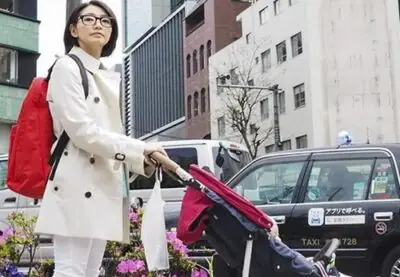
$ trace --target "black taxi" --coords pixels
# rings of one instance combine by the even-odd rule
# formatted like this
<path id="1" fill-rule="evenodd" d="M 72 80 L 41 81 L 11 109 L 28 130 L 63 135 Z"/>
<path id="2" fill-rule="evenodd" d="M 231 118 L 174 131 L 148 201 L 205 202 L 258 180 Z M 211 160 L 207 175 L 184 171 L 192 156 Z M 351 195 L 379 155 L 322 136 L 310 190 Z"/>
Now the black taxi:
<path id="1" fill-rule="evenodd" d="M 308 257 L 315 255 L 330 237 L 341 238 L 341 246 L 337 253 L 337 266 L 341 272 L 352 276 L 363 277 L 380 275 L 382 277 L 400 276 L 400 197 L 399 176 L 400 144 L 368 145 L 350 145 L 334 148 L 293 150 L 268 154 L 253 161 L 232 178 L 227 184 L 238 193 L 274 218 L 279 225 L 280 235 L 287 245 Z"/>

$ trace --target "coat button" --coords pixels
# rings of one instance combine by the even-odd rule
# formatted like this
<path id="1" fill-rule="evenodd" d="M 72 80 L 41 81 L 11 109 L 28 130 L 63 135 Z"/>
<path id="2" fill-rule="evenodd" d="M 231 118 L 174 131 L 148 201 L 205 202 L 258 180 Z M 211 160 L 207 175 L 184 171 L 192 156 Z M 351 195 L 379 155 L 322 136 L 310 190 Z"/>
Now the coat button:
<path id="1" fill-rule="evenodd" d="M 94 164 L 95 162 L 95 158 L 93 157 L 92 156 L 89 160 L 91 164 Z"/>
<path id="2" fill-rule="evenodd" d="M 58 191 L 58 187 L 56 185 L 54 188 L 54 191 Z"/>
<path id="3" fill-rule="evenodd" d="M 67 156 L 68 155 L 68 151 L 64 151 L 64 155 Z"/>
<path id="4" fill-rule="evenodd" d="M 86 192 L 85 195 L 86 198 L 90 198 L 92 196 L 91 192 Z"/>
<path id="5" fill-rule="evenodd" d="M 99 103 L 100 102 L 100 98 L 96 96 L 95 98 L 94 96 L 94 101 L 95 103 Z"/>

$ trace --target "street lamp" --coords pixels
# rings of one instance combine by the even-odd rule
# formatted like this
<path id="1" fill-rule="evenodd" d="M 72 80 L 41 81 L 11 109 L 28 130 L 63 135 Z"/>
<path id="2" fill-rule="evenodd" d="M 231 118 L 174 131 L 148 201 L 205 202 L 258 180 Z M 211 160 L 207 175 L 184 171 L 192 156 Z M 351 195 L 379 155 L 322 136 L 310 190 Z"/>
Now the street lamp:
<path id="1" fill-rule="evenodd" d="M 274 146 L 276 151 L 278 151 L 282 150 L 282 145 L 280 137 L 279 116 L 279 112 L 278 93 L 282 91 L 282 89 L 280 89 L 278 84 L 275 84 L 271 86 L 261 86 L 239 85 L 234 85 L 218 84 L 217 82 L 217 87 L 226 88 L 250 89 L 265 90 L 271 91 L 273 95 L 274 127 Z M 219 80 L 228 80 L 230 79 L 230 75 L 223 75 L 218 77 Z"/>

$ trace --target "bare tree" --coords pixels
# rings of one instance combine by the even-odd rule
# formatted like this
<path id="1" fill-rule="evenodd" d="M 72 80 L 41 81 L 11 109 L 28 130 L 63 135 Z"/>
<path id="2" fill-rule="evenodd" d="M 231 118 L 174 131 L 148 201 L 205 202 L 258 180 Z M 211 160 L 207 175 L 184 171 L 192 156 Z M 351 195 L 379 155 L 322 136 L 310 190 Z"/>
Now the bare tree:
<path id="1" fill-rule="evenodd" d="M 251 88 L 253 86 L 262 86 L 266 84 L 266 74 L 263 73 L 259 64 L 256 58 L 258 54 L 259 46 L 255 44 L 251 45 L 247 45 L 234 49 L 229 56 L 229 61 L 223 65 L 229 70 L 228 76 L 224 71 L 224 74 L 218 73 L 222 71 L 217 69 L 219 84 L 224 83 L 228 80 L 230 80 L 231 87 L 223 88 L 216 88 L 223 93 L 222 97 L 225 107 L 224 112 L 227 123 L 240 134 L 241 142 L 245 144 L 253 158 L 257 157 L 260 147 L 273 133 L 273 126 L 260 126 L 269 123 L 259 122 L 260 102 L 271 94 L 268 90 Z"/>

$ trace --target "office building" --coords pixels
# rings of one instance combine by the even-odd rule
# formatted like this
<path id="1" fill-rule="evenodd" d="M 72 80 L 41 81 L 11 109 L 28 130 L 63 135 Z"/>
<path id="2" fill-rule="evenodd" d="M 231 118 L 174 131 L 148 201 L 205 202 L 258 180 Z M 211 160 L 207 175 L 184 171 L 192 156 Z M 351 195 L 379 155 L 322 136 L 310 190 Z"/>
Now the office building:
<path id="1" fill-rule="evenodd" d="M 209 69 L 208 58 L 214 53 L 241 37 L 241 26 L 239 22 L 236 22 L 236 16 L 248 7 L 250 3 L 233 0 L 202 0 L 197 2 L 193 8 L 189 10 L 185 18 L 184 25 L 184 37 L 185 81 L 186 116 L 187 138 L 210 138 L 210 117 L 209 94 Z"/>
<path id="2" fill-rule="evenodd" d="M 184 76 L 183 53 L 183 21 L 185 16 L 186 4 L 171 13 L 167 18 L 145 37 L 136 43 L 133 47 L 129 47 L 124 54 L 123 63 L 125 114 L 126 127 L 129 134 L 135 137 L 141 137 L 163 127 L 184 117 Z"/>
<path id="3" fill-rule="evenodd" d="M 285 149 L 337 145 L 337 134 L 342 130 L 346 130 L 352 134 L 354 143 L 366 143 L 398 142 L 400 138 L 400 122 L 399 118 L 400 102 L 400 62 L 399 13 L 398 1 L 377 1 L 373 0 L 353 1 L 258 0 L 238 16 L 238 20 L 242 25 L 242 37 L 210 57 L 211 132 L 212 138 L 229 138 L 233 140 L 239 140 L 241 136 L 232 127 L 226 107 L 228 99 L 228 88 L 217 87 L 217 84 L 252 85 L 266 87 L 277 83 L 281 89 L 277 101 L 279 118 L 281 143 Z M 264 133 L 273 125 L 273 100 L 270 90 L 263 89 L 247 131 L 251 136 L 259 126 Z M 259 154 L 272 151 L 274 142 L 273 135 L 261 145 L 266 149 Z M 220 77 L 225 75 L 231 75 L 229 80 Z M 253 90 L 253 95 L 260 90 Z"/>
<path id="4" fill-rule="evenodd" d="M 8 151 L 10 129 L 12 124 L 16 121 L 19 111 L 21 103 L 32 80 L 36 75 L 36 62 L 39 55 L 38 45 L 39 27 L 39 22 L 37 19 L 37 0 L 2 0 L 0 3 L 0 98 L 0 153 L 7 153 Z"/>
<path id="5" fill-rule="evenodd" d="M 124 37 L 123 48 L 133 47 L 135 43 L 148 34 L 162 22 L 171 12 L 171 2 L 175 2 L 170 0 L 123 0 L 122 4 L 124 32 L 123 37 Z"/>

